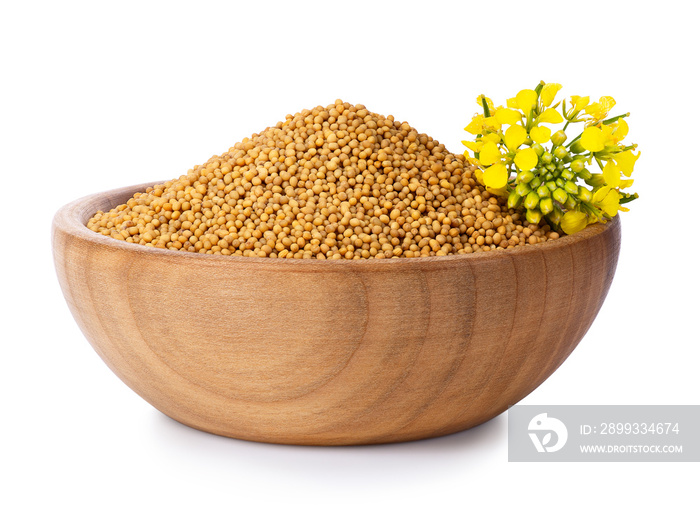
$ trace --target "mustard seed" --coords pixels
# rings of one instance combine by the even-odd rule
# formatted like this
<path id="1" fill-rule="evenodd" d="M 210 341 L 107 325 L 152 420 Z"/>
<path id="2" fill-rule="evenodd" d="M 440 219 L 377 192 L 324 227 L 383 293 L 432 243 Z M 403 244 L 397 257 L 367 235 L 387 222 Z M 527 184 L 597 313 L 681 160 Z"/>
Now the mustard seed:
<path id="1" fill-rule="evenodd" d="M 403 122 L 368 111 L 363 105 L 352 105 L 337 99 L 332 105 L 302 111 L 234 145 L 226 152 L 190 169 L 185 176 L 149 188 L 107 212 L 98 212 L 88 221 L 87 228 L 112 238 L 152 247 L 211 254 L 281 258 L 356 259 L 439 256 L 512 248 L 560 238 L 547 226 L 532 225 L 476 181 L 473 167 L 460 155 L 452 154 L 440 143 Z"/>

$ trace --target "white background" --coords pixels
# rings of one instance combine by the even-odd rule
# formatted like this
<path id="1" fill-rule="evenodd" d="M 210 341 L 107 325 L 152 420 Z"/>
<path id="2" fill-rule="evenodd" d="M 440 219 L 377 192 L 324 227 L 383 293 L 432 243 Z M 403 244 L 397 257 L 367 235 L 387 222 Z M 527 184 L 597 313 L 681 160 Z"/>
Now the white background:
<path id="1" fill-rule="evenodd" d="M 184 427 L 159 413 L 120 382 L 94 353 L 68 312 L 54 274 L 49 241 L 50 221 L 58 207 L 86 194 L 147 181 L 173 178 L 292 113 L 340 98 L 398 118 L 445 143 L 449 150 L 462 153 L 463 128 L 478 108 L 474 100 L 483 91 L 498 103 L 543 79 L 563 83 L 565 95 L 615 96 L 620 112 L 631 111 L 629 140 L 641 144 L 635 186 L 641 197 L 623 217 L 623 245 L 616 278 L 601 313 L 579 347 L 551 378 L 522 402 L 532 404 L 700 404 L 698 318 L 698 154 L 697 13 L 693 2 L 360 2 L 337 3 L 254 2 L 2 2 L 0 9 L 0 154 L 2 189 L 2 310 L 0 468 L 0 518 L 454 518 L 485 514 L 493 517 L 687 517 L 697 504 L 698 466 L 694 463 L 507 463 L 507 418 L 505 414 L 476 429 L 440 439 L 376 447 L 318 448 L 265 445 L 217 437 Z"/>

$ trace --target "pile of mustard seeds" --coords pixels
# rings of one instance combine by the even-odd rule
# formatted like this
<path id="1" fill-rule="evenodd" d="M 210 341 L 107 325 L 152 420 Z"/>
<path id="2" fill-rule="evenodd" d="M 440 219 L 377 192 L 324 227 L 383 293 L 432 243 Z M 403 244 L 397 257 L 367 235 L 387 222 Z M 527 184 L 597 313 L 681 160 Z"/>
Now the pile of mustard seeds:
<path id="1" fill-rule="evenodd" d="M 211 254 L 306 259 L 354 259 L 439 256 L 518 247 L 556 239 L 559 235 L 548 227 L 529 224 L 520 213 L 506 208 L 504 200 L 491 194 L 475 180 L 474 169 L 462 156 L 449 153 L 443 145 L 405 123 L 367 111 L 363 105 L 352 105 L 338 100 L 333 104 L 286 116 L 285 120 L 237 144 L 220 156 L 215 156 L 178 179 L 151 187 L 108 212 L 99 212 L 88 221 L 87 228 L 112 238 L 145 246 Z"/>

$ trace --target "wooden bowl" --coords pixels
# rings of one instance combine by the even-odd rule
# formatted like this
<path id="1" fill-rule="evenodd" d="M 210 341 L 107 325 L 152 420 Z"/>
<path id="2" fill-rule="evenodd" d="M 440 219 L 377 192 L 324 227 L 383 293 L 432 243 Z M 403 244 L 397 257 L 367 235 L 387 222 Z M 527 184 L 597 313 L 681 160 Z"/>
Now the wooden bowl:
<path id="1" fill-rule="evenodd" d="M 120 205 L 152 183 L 89 196 L 64 206 L 54 217 L 52 235 L 54 259 L 60 284 L 71 312 L 90 343 L 115 374 L 152 405 L 175 420 L 198 429 L 235 438 L 285 444 L 338 445 L 398 442 L 444 435 L 470 428 L 498 415 L 530 393 L 557 369 L 584 336 L 602 305 L 614 275 L 620 248 L 620 219 L 551 242 L 509 250 L 442 257 L 329 261 L 235 257 L 158 249 L 118 241 L 88 230 L 85 225 L 93 213 Z"/>

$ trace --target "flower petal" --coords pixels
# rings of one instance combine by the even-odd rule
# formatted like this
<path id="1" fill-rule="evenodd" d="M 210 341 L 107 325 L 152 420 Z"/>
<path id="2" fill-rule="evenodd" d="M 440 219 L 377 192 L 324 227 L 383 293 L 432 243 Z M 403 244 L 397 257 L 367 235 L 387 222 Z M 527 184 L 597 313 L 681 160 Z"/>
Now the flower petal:
<path id="1" fill-rule="evenodd" d="M 612 187 L 619 187 L 621 179 L 621 168 L 612 161 L 608 161 L 605 165 L 603 169 L 603 177 L 606 184 Z"/>
<path id="2" fill-rule="evenodd" d="M 491 166 L 484 171 L 483 178 L 485 186 L 489 188 L 499 189 L 504 187 L 507 183 L 508 179 L 508 174 L 506 166 L 502 163 L 498 163 Z"/>
<path id="3" fill-rule="evenodd" d="M 497 130 L 500 130 L 501 126 L 500 121 L 499 123 L 495 116 L 491 116 L 484 119 L 483 125 L 485 128 L 489 128 Z"/>
<path id="4" fill-rule="evenodd" d="M 539 158 L 536 152 L 531 148 L 526 148 L 518 151 L 514 159 L 515 164 L 519 169 L 524 171 L 531 170 L 537 165 Z"/>
<path id="5" fill-rule="evenodd" d="M 600 128 L 603 134 L 604 146 L 612 145 L 616 144 L 617 141 L 613 134 L 614 130 L 612 126 L 610 125 L 601 124 Z"/>
<path id="6" fill-rule="evenodd" d="M 588 220 L 587 214 L 579 211 L 572 210 L 566 212 L 561 219 L 560 224 L 563 231 L 568 235 L 570 235 L 582 230 L 586 227 Z"/>
<path id="7" fill-rule="evenodd" d="M 504 124 L 508 124 L 512 125 L 521 121 L 521 113 L 516 110 L 509 108 L 500 108 L 496 111 L 495 116 L 499 123 Z"/>
<path id="8" fill-rule="evenodd" d="M 630 176 L 633 171 L 636 160 L 640 157 L 641 152 L 638 152 L 636 156 L 634 154 L 631 150 L 627 150 L 620 153 L 614 155 L 613 158 L 621 170 L 624 175 Z"/>
<path id="9" fill-rule="evenodd" d="M 603 200 L 611 190 L 612 189 L 610 186 L 604 185 L 599 188 L 594 192 L 592 200 L 593 203 L 596 204 Z"/>
<path id="10" fill-rule="evenodd" d="M 530 131 L 530 137 L 536 142 L 541 144 L 548 142 L 551 136 L 551 131 L 548 127 L 540 126 L 534 126 Z"/>
<path id="11" fill-rule="evenodd" d="M 616 105 L 616 103 L 615 99 L 610 96 L 602 96 L 599 101 L 602 106 L 605 110 L 606 114 Z"/>
<path id="12" fill-rule="evenodd" d="M 625 138 L 629 131 L 629 127 L 627 122 L 623 119 L 619 119 L 617 122 L 617 126 L 613 133 L 618 142 Z"/>
<path id="13" fill-rule="evenodd" d="M 519 125 L 511 125 L 506 131 L 504 137 L 504 141 L 509 150 L 514 151 L 521 145 L 524 143 L 527 138 L 527 132 L 525 128 Z"/>
<path id="14" fill-rule="evenodd" d="M 604 137 L 602 132 L 600 128 L 594 127 L 587 127 L 583 132 L 580 141 L 583 148 L 591 152 L 595 152 L 603 150 L 604 146 Z"/>
<path id="15" fill-rule="evenodd" d="M 488 166 L 493 164 L 502 156 L 496 144 L 488 140 L 483 146 L 480 152 L 479 159 L 483 165 Z"/>
<path id="16" fill-rule="evenodd" d="M 589 104 L 590 98 L 589 96 L 582 97 L 580 96 L 571 96 L 571 102 L 572 106 L 574 106 L 576 111 L 579 111 L 583 109 Z"/>
<path id="17" fill-rule="evenodd" d="M 537 95 L 535 91 L 530 89 L 522 89 L 516 96 L 517 107 L 527 115 L 530 111 L 537 101 Z"/>
<path id="18" fill-rule="evenodd" d="M 484 120 L 484 115 L 476 115 L 471 121 L 465 128 L 466 131 L 474 135 L 482 133 Z"/>
<path id="19" fill-rule="evenodd" d="M 480 152 L 481 148 L 483 147 L 483 143 L 481 142 L 462 141 L 462 144 L 470 150 L 476 153 Z"/>
<path id="20" fill-rule="evenodd" d="M 551 105 L 555 97 L 558 92 L 562 87 L 562 85 L 557 83 L 548 83 L 543 86 L 540 96 L 543 106 L 547 107 Z"/>
<path id="21" fill-rule="evenodd" d="M 537 118 L 539 122 L 549 123 L 556 124 L 563 122 L 563 118 L 561 114 L 557 110 L 553 108 L 548 108 Z"/>
<path id="22" fill-rule="evenodd" d="M 598 207 L 611 217 L 615 216 L 620 208 L 619 200 L 620 198 L 619 191 L 611 189 L 605 196 L 602 200 L 598 202 Z"/>

